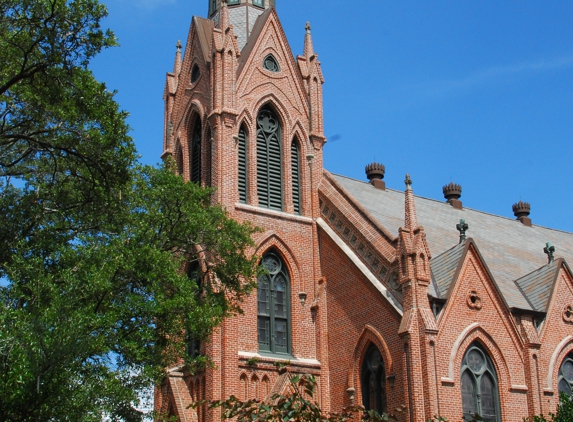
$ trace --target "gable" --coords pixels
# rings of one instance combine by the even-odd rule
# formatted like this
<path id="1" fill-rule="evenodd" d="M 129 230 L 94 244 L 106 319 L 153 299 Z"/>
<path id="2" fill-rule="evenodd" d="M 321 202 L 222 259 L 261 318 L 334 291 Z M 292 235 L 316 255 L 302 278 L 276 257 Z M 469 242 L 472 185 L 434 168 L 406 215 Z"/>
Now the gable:
<path id="1" fill-rule="evenodd" d="M 248 42 L 241 53 L 237 70 L 237 94 L 238 98 L 252 97 L 259 98 L 271 93 L 297 111 L 301 115 L 308 116 L 308 102 L 300 72 L 296 64 L 291 50 L 277 15 L 274 9 L 269 9 L 258 18 Z M 280 72 L 272 72 L 263 68 L 263 61 L 268 54 L 272 54 L 280 66 Z"/>

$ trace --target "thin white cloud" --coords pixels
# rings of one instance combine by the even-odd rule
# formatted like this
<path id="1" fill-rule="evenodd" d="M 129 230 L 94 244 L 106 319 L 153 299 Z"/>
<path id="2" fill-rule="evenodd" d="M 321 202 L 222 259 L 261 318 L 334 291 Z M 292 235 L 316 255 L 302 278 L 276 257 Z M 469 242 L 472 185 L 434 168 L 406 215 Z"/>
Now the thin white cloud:
<path id="1" fill-rule="evenodd" d="M 512 65 L 496 66 L 484 69 L 471 74 L 464 78 L 456 79 L 437 80 L 406 88 L 409 91 L 413 90 L 424 96 L 431 97 L 439 97 L 458 94 L 463 91 L 481 86 L 509 76 L 517 76 L 521 74 L 544 72 L 571 67 L 573 66 L 573 55 L 547 60 L 542 60 L 535 62 L 525 62 Z"/>

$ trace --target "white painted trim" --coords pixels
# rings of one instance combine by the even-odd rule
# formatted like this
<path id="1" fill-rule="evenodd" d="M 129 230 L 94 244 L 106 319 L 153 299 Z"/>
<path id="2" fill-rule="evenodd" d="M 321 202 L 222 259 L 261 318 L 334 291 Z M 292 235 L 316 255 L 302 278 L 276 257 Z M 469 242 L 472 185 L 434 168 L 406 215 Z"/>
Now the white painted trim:
<path id="1" fill-rule="evenodd" d="M 454 383 L 454 360 L 457 355 L 462 342 L 463 342 L 470 332 L 479 327 L 480 323 L 474 322 L 465 328 L 460 334 L 456 340 L 453 346 L 451 351 L 448 372 L 448 377 L 442 377 L 442 382 Z"/>
<path id="2" fill-rule="evenodd" d="M 239 351 L 238 354 L 239 358 L 247 358 L 245 359 L 253 358 L 258 358 L 266 360 L 279 362 L 283 362 L 288 360 L 291 364 L 312 365 L 316 365 L 320 366 L 322 364 L 316 359 L 294 358 L 290 358 L 286 355 L 284 358 L 272 356 L 268 356 L 263 354 L 260 354 L 255 352 L 251 352 Z"/>
<path id="3" fill-rule="evenodd" d="M 548 392 L 553 391 L 553 373 L 555 364 L 558 357 L 561 352 L 567 344 L 573 340 L 573 336 L 569 335 L 563 339 L 559 344 L 554 351 L 550 361 L 548 373 L 547 378 L 547 387 L 543 390 Z"/>
<path id="4" fill-rule="evenodd" d="M 317 223 L 329 236 L 371 283 L 388 301 L 401 316 L 403 315 L 403 307 L 396 298 L 379 280 L 368 268 L 355 253 L 337 234 L 322 218 L 318 218 Z"/>
<path id="5" fill-rule="evenodd" d="M 241 203 L 235 203 L 235 209 L 241 211 L 258 214 L 266 216 L 273 218 L 277 218 L 285 220 L 300 222 L 307 224 L 313 224 L 313 218 L 298 215 L 290 214 L 285 212 L 273 210 L 265 208 L 249 205 Z"/>

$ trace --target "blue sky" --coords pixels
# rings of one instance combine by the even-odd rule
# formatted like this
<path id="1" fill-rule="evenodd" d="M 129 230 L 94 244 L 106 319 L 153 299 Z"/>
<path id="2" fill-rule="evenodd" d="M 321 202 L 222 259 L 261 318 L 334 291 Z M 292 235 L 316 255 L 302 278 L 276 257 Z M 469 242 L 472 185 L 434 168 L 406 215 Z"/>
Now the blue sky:
<path id="1" fill-rule="evenodd" d="M 511 205 L 521 199 L 532 204 L 532 223 L 573 232 L 573 1 L 487 0 L 424 1 L 400 0 L 374 1 L 277 0 L 277 9 L 294 54 L 302 53 L 305 22 L 311 21 L 315 49 L 324 69 L 325 134 L 330 140 L 325 147 L 325 167 L 332 172 L 365 180 L 364 166 L 374 160 L 385 163 L 387 187 L 403 190 L 404 174 L 411 173 L 415 194 L 442 200 L 442 186 L 452 181 L 463 185 L 462 201 L 466 207 L 513 218 Z M 110 15 L 105 24 L 114 30 L 122 46 L 104 52 L 92 62 L 96 77 L 119 91 L 117 101 L 131 114 L 129 121 L 143 163 L 158 163 L 162 146 L 163 112 L 162 97 L 166 72 L 172 70 L 176 40 L 186 40 L 192 15 L 206 16 L 208 0 L 106 0 Z"/>

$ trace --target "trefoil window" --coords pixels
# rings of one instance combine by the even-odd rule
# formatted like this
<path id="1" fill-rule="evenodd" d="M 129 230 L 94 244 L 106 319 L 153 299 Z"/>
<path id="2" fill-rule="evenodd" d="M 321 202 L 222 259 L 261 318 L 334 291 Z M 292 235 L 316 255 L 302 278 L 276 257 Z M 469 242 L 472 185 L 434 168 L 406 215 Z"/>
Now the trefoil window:
<path id="1" fill-rule="evenodd" d="M 258 340 L 260 350 L 275 353 L 290 353 L 290 282 L 287 269 L 281 258 L 273 252 L 269 252 L 262 257 L 261 264 L 269 273 L 258 278 Z"/>
<path id="2" fill-rule="evenodd" d="M 280 71 L 280 68 L 278 63 L 274 56 L 272 54 L 268 54 L 263 61 L 263 68 L 270 71 L 275 73 Z"/>

